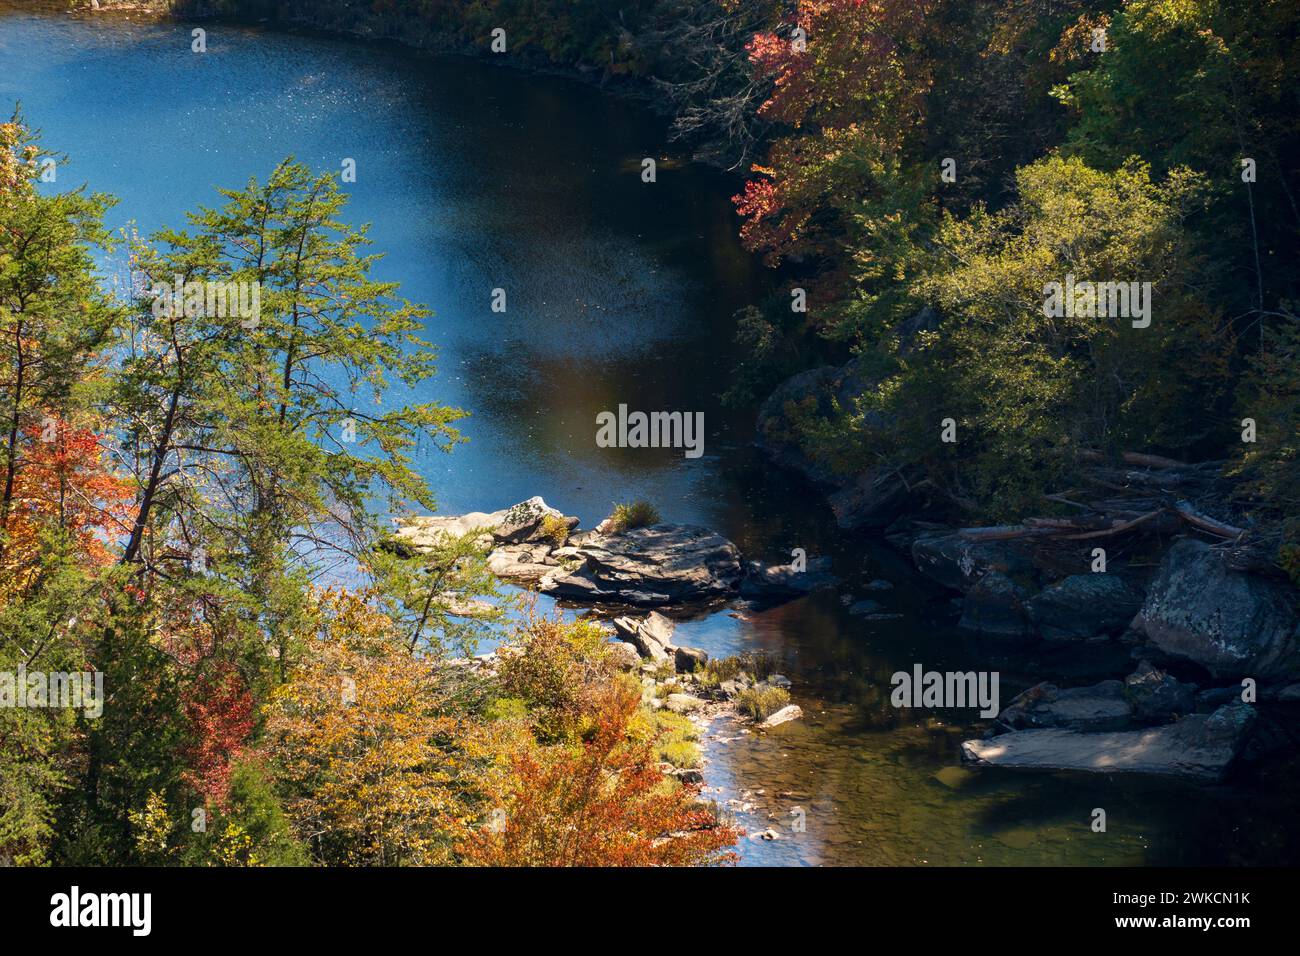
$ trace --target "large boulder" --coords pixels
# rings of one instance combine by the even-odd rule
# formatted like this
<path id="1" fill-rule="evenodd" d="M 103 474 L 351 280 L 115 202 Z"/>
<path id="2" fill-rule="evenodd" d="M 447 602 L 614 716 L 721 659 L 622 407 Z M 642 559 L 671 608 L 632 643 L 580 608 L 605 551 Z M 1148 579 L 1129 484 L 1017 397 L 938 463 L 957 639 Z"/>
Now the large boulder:
<path id="1" fill-rule="evenodd" d="M 1142 596 L 1118 576 L 1104 573 L 1074 574 L 1045 588 L 1026 603 L 1027 615 L 1043 638 L 1050 641 L 1075 641 L 1122 632 L 1132 620 L 1142 604 Z"/>
<path id="2" fill-rule="evenodd" d="M 1126 695 L 1133 705 L 1136 716 L 1144 722 L 1165 722 L 1175 717 L 1192 713 L 1196 708 L 1196 685 L 1182 682 L 1143 660 L 1135 672 L 1125 679 L 1124 686 Z"/>
<path id="3" fill-rule="evenodd" d="M 708 653 L 702 649 L 686 646 L 677 646 L 674 650 L 674 660 L 675 670 L 679 673 L 692 673 L 698 668 L 707 664 L 709 657 Z"/>
<path id="4" fill-rule="evenodd" d="M 1251 707 L 1239 704 L 1223 706 L 1210 715 L 1190 715 L 1174 723 L 1153 729 L 1092 733 L 1061 729 L 1022 729 L 983 740 L 968 740 L 961 743 L 963 759 L 976 765 L 1035 770 L 1064 770 L 1172 775 L 1210 781 L 1222 779 L 1244 747 L 1257 718 Z"/>
<path id="5" fill-rule="evenodd" d="M 702 527 L 659 524 L 617 534 L 594 537 L 577 546 L 574 560 L 581 563 L 572 570 L 559 569 L 541 580 L 540 590 L 555 597 L 574 601 L 642 606 L 662 606 L 729 597 L 736 593 L 743 574 L 739 553 L 730 541 Z"/>
<path id="6" fill-rule="evenodd" d="M 854 482 L 829 495 L 827 499 L 839 527 L 846 530 L 886 528 L 905 510 L 911 496 L 903 480 L 894 469 L 870 469 L 858 477 Z"/>
<path id="7" fill-rule="evenodd" d="M 1089 687 L 1062 689 L 1051 683 L 1040 683 L 1020 694 L 999 714 L 999 722 L 1016 730 L 1053 728 L 1091 732 L 1120 730 L 1128 726 L 1134 710 L 1126 695 L 1124 684 L 1117 680 L 1108 680 Z"/>
<path id="8" fill-rule="evenodd" d="M 620 670 L 629 671 L 635 671 L 639 669 L 642 663 L 641 656 L 638 650 L 632 643 L 620 640 L 609 642 L 608 651 L 610 659 Z"/>
<path id="9" fill-rule="evenodd" d="M 913 562 L 922 573 L 948 588 L 965 592 L 987 573 L 995 570 L 1011 577 L 1032 574 L 1032 562 L 1014 549 L 1009 543 L 997 541 L 971 541 L 959 533 L 923 536 L 913 542 L 911 550 Z"/>
<path id="10" fill-rule="evenodd" d="M 614 618 L 612 622 L 618 637 L 635 648 L 642 658 L 657 662 L 666 661 L 671 657 L 675 658 L 672 640 L 675 625 L 672 620 L 657 612 L 653 612 L 645 618 L 623 617 Z"/>
<path id="11" fill-rule="evenodd" d="M 1029 643 L 1036 639 L 1025 610 L 1026 591 L 1003 573 L 994 570 L 980 578 L 967 592 L 963 600 L 963 611 L 958 627 L 986 637 L 1013 643 Z"/>
<path id="12" fill-rule="evenodd" d="M 834 483 L 835 477 L 826 466 L 811 459 L 801 447 L 793 419 L 801 413 L 814 412 L 820 409 L 822 395 L 831 392 L 840 369 L 834 366 L 824 366 L 799 372 L 780 384 L 759 408 L 757 415 L 755 444 L 779 465 L 800 472 L 812 480 L 823 483 Z"/>
<path id="13" fill-rule="evenodd" d="M 1203 542 L 1186 537 L 1169 549 L 1132 627 L 1163 653 L 1197 662 L 1217 677 L 1250 677 L 1285 680 L 1300 676 L 1300 616 L 1295 589 L 1283 582 L 1229 568 L 1224 555 Z"/>

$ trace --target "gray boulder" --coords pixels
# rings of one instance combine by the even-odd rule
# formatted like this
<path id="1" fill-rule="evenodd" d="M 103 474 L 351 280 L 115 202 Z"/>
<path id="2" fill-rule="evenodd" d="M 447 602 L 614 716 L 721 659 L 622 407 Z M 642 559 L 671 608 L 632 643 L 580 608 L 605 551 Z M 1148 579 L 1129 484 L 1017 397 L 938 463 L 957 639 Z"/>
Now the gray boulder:
<path id="1" fill-rule="evenodd" d="M 913 542 L 911 552 L 914 564 L 926 576 L 947 587 L 965 592 L 989 571 L 997 571 L 1009 576 L 1032 574 L 1032 563 L 1005 542 L 989 541 L 972 541 L 957 533 L 923 536 Z"/>
<path id="2" fill-rule="evenodd" d="M 1134 673 L 1125 679 L 1124 686 L 1127 697 L 1132 702 L 1136 716 L 1141 720 L 1153 722 L 1164 722 L 1176 717 L 1194 712 L 1196 703 L 1196 685 L 1181 682 L 1165 672 L 1144 661 Z"/>
<path id="3" fill-rule="evenodd" d="M 683 646 L 679 646 L 674 649 L 674 658 L 675 670 L 679 673 L 693 673 L 698 666 L 702 666 L 707 663 L 709 657 L 708 653 L 701 649 Z"/>
<path id="4" fill-rule="evenodd" d="M 884 528 L 891 524 L 906 507 L 912 496 L 902 479 L 895 470 L 871 469 L 862 474 L 852 483 L 829 495 L 827 499 L 839 527 L 845 530 Z"/>
<path id="5" fill-rule="evenodd" d="M 572 571 L 558 570 L 540 580 L 539 590 L 552 596 L 575 601 L 648 606 L 672 605 L 733 596 L 738 589 L 743 573 L 739 554 L 732 542 L 702 527 L 662 524 L 592 538 L 577 546 L 574 560 L 583 562 Z"/>
<path id="6" fill-rule="evenodd" d="M 794 720 L 802 718 L 803 713 L 800 707 L 795 704 L 789 704 L 767 717 L 760 725 L 765 728 L 772 728 L 788 722 Z"/>
<path id="7" fill-rule="evenodd" d="M 985 637 L 1017 643 L 1030 643 L 1036 638 L 1025 610 L 1026 591 L 1004 574 L 997 571 L 991 571 L 979 579 L 967 592 L 963 600 L 963 609 L 959 627 Z"/>
<path id="8" fill-rule="evenodd" d="M 999 715 L 999 722 L 1016 730 L 1052 728 L 1091 732 L 1120 730 L 1128 726 L 1134 711 L 1125 693 L 1125 685 L 1117 680 L 1108 680 L 1089 687 L 1061 689 L 1048 682 L 1041 683 L 1018 695 Z"/>
<path id="9" fill-rule="evenodd" d="M 1227 705 L 1208 715 L 1193 715 L 1155 729 L 1092 733 L 1060 729 L 1038 729 L 1020 730 L 983 740 L 968 740 L 961 743 L 963 759 L 976 765 L 1032 770 L 1062 770 L 1169 775 L 1212 781 L 1222 779 L 1245 746 L 1256 721 L 1254 710 L 1246 705 Z"/>
<path id="10" fill-rule="evenodd" d="M 1026 603 L 1027 615 L 1043 638 L 1050 641 L 1067 641 L 1086 640 L 1096 636 L 1120 633 L 1130 623 L 1142 604 L 1142 596 L 1118 576 L 1104 573 L 1074 574 L 1045 588 Z"/>
<path id="11" fill-rule="evenodd" d="M 515 582 L 533 583 L 556 570 L 557 563 L 552 557 L 553 552 L 549 545 L 542 543 L 524 543 L 520 544 L 504 545 L 493 550 L 488 559 L 488 567 L 494 574 L 503 579 Z"/>
<path id="12" fill-rule="evenodd" d="M 612 641 L 608 646 L 608 652 L 610 657 L 621 670 L 635 670 L 640 667 L 642 660 L 638 649 L 631 642 L 621 641 Z"/>
<path id="13" fill-rule="evenodd" d="M 1132 627 L 1163 653 L 1197 662 L 1217 677 L 1251 677 L 1286 680 L 1300 676 L 1300 617 L 1295 590 L 1286 583 L 1229 568 L 1224 555 L 1199 540 L 1185 538 L 1170 547 Z"/>
<path id="14" fill-rule="evenodd" d="M 669 660 L 674 650 L 671 640 L 676 625 L 672 620 L 657 612 L 653 612 L 645 618 L 623 617 L 614 618 L 612 623 L 619 638 L 635 647 L 642 658 L 656 662 Z"/>
<path id="15" fill-rule="evenodd" d="M 669 711 L 679 714 L 684 714 L 692 712 L 705 706 L 705 701 L 692 695 L 681 693 L 674 693 L 667 696 L 664 705 Z"/>

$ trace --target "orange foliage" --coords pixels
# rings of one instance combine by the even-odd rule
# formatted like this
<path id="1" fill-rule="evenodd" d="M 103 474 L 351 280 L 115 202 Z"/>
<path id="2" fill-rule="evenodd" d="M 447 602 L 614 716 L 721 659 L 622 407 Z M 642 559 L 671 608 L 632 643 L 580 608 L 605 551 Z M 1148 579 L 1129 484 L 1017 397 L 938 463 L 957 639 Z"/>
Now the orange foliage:
<path id="1" fill-rule="evenodd" d="M 42 533 L 59 528 L 71 537 L 85 564 L 99 568 L 112 561 L 111 543 L 130 527 L 132 494 L 128 484 L 107 467 L 99 435 L 91 429 L 74 426 L 52 417 L 23 429 L 22 455 L 15 474 L 13 503 L 0 552 L 0 601 L 24 590 L 39 564 L 43 546 Z"/>
<path id="2" fill-rule="evenodd" d="M 628 739 L 629 722 L 637 710 L 639 699 L 634 690 L 618 682 L 606 684 L 594 711 L 594 728 L 588 740 L 579 746 L 529 747 L 512 757 L 512 772 L 493 795 L 502 811 L 499 824 L 473 830 L 459 848 L 467 863 L 489 866 L 678 866 L 729 862 L 735 857 L 726 849 L 734 844 L 739 832 L 731 825 L 717 822 L 711 809 L 699 803 L 695 789 L 678 786 L 663 776 L 650 744 Z"/>

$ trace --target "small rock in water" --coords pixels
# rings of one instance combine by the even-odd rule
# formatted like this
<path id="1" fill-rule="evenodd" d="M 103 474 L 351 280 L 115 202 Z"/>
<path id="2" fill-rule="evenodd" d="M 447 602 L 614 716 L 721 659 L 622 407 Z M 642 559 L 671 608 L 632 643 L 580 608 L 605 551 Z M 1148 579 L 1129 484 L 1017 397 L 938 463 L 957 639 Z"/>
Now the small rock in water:
<path id="1" fill-rule="evenodd" d="M 868 599 L 863 599 L 852 604 L 849 608 L 849 613 L 855 615 L 867 615 L 881 610 L 884 607 L 879 602 Z"/>
<path id="2" fill-rule="evenodd" d="M 769 716 L 762 724 L 763 727 L 770 728 L 775 727 L 790 721 L 802 718 L 803 713 L 800 707 L 795 704 L 790 704 Z"/>
<path id="3" fill-rule="evenodd" d="M 946 787 L 953 789 L 958 789 L 970 781 L 975 775 L 971 770 L 957 766 L 949 766 L 943 768 L 934 774 L 934 779 Z"/>

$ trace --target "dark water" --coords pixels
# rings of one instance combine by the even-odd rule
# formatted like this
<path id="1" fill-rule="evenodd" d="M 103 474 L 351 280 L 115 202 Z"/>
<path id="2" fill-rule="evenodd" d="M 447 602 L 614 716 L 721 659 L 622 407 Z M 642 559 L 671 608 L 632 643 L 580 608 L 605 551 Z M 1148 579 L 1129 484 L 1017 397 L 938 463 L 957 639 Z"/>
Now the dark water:
<path id="1" fill-rule="evenodd" d="M 1003 698 L 1052 672 L 1050 661 L 1000 662 L 954 636 L 949 598 L 924 587 L 889 548 L 836 543 L 825 507 L 811 490 L 764 466 L 749 447 L 753 414 L 723 409 L 717 401 L 733 358 L 731 313 L 761 294 L 765 277 L 737 243 L 727 180 L 667 156 L 662 121 L 580 84 L 462 60 L 438 60 L 375 46 L 207 24 L 209 53 L 191 54 L 187 26 L 13 12 L 0 1 L 0 110 L 18 100 L 49 146 L 72 156 L 58 186 L 82 183 L 120 197 L 113 224 L 181 225 L 183 211 L 217 201 L 213 186 L 239 186 L 290 154 L 320 169 L 337 170 L 346 156 L 358 163 L 347 216 L 371 224 L 375 250 L 387 252 L 378 276 L 402 281 L 403 294 L 436 310 L 426 335 L 441 347 L 440 373 L 421 394 L 474 412 L 462 429 L 470 441 L 448 456 L 430 451 L 418 460 L 446 513 L 495 510 L 537 493 L 590 526 L 615 502 L 644 496 L 670 520 L 704 523 L 727 534 L 750 556 L 775 560 L 796 547 L 834 555 L 848 594 L 877 577 L 899 585 L 878 598 L 903 618 L 872 622 L 848 616 L 835 591 L 742 618 L 720 613 L 681 624 L 679 638 L 716 654 L 761 647 L 780 657 L 807 718 L 761 736 L 716 724 L 705 777 L 718 800 L 747 804 L 738 819 L 753 832 L 772 826 L 781 839 L 742 842 L 744 863 L 867 865 L 1282 863 L 1300 858 L 1294 774 L 1250 771 L 1233 787 L 1199 788 L 1163 781 L 965 771 L 956 756 L 969 716 L 902 713 L 888 706 L 889 675 L 898 669 L 1003 669 Z M 598 449 L 594 414 L 621 403 L 634 409 L 704 411 L 707 425 L 705 456 L 692 461 L 670 451 Z M 660 158 L 658 183 L 641 183 L 640 160 Z M 1090 832 L 1091 810 L 1107 810 L 1108 832 Z M 508 312 L 492 313 L 490 295 L 506 288 Z M 806 813 L 806 832 L 793 829 L 795 806 Z"/>

